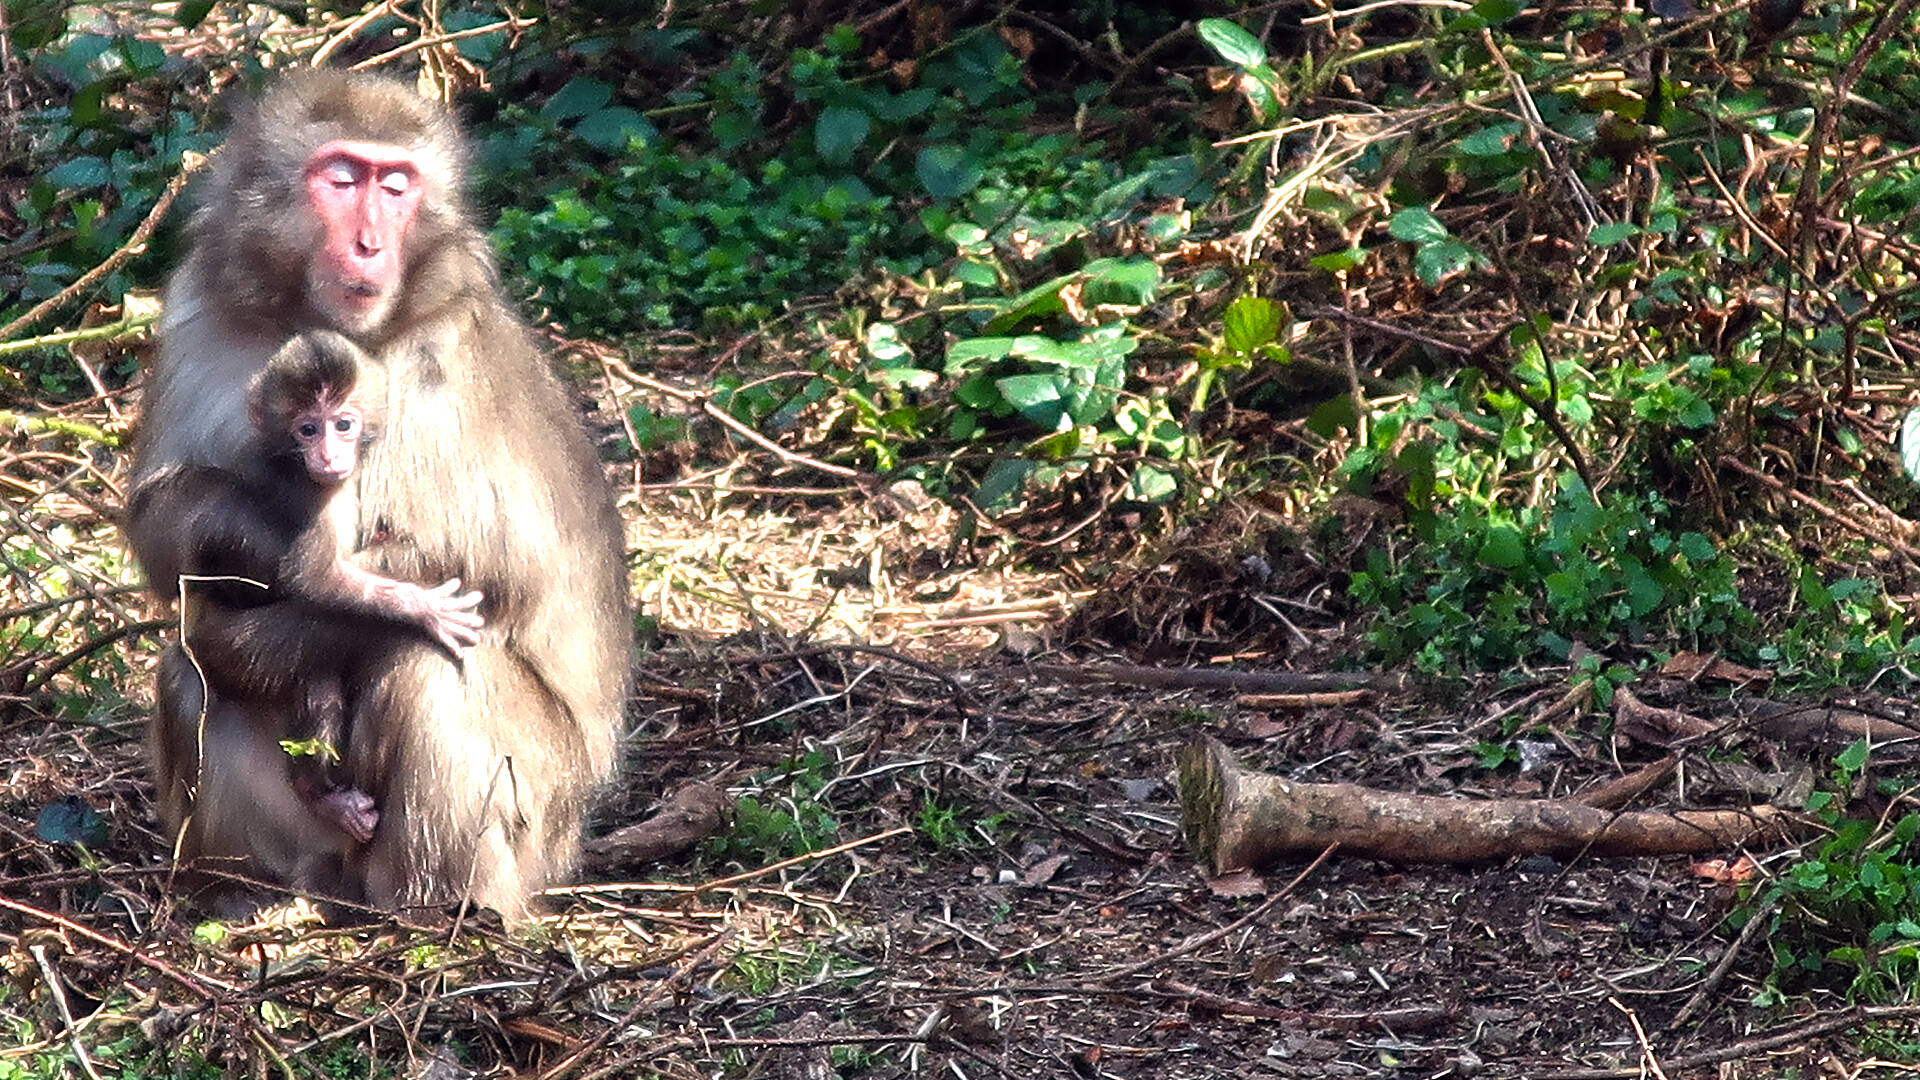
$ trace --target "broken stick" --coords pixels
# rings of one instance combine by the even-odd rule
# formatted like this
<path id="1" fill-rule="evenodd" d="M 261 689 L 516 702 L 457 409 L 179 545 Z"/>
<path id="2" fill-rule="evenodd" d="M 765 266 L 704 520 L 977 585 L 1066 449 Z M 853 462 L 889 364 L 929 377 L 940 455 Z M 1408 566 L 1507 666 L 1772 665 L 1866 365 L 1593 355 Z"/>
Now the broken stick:
<path id="1" fill-rule="evenodd" d="M 1180 753 L 1179 780 L 1183 827 L 1191 850 L 1217 874 L 1239 869 L 1257 869 L 1290 856 L 1312 855 L 1337 842 L 1341 853 L 1405 862 L 1470 862 L 1536 854 L 1652 855 L 1701 853 L 1780 839 L 1788 820 L 1775 808 L 1614 812 L 1567 800 L 1527 799 L 1472 800 L 1381 791 L 1352 784 L 1304 783 L 1241 768 L 1219 741 L 1204 736 L 1188 744 Z"/>

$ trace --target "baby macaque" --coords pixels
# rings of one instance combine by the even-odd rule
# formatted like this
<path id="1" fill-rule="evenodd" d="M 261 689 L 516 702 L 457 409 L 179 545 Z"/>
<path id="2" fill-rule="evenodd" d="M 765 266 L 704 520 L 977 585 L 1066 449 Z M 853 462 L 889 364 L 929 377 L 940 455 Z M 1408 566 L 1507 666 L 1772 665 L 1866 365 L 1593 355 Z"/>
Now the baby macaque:
<path id="1" fill-rule="evenodd" d="M 480 639 L 479 591 L 462 592 L 457 577 L 432 588 L 367 571 L 349 560 L 358 510 L 352 485 L 364 445 L 377 436 L 385 388 L 381 371 L 351 341 L 330 331 L 311 331 L 293 338 L 272 357 L 250 385 L 249 411 L 267 458 L 265 501 L 278 510 L 272 517 L 284 523 L 285 548 L 269 586 L 274 592 L 309 604 L 415 626 L 457 657 Z M 370 841 L 379 816 L 372 797 L 333 773 L 348 740 L 348 686 L 357 657 L 334 657 L 329 669 L 302 672 L 287 749 L 296 756 L 293 785 L 318 815 L 363 843 Z"/>

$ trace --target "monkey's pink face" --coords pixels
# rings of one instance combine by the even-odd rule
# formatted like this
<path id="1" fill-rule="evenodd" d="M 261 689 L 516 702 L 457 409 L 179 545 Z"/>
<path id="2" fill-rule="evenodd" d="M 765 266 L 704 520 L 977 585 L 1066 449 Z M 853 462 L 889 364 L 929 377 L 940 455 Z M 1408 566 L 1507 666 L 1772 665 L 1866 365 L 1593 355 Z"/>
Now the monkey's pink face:
<path id="1" fill-rule="evenodd" d="M 357 466 L 357 455 L 364 428 L 363 414 L 357 406 L 328 399 L 314 408 L 292 417 L 290 432 L 310 479 L 317 484 L 330 487 L 346 482 Z"/>
<path id="2" fill-rule="evenodd" d="M 324 230 L 320 246 L 309 265 L 308 290 L 316 309 L 345 333 L 362 333 L 378 327 L 391 312 L 403 285 L 405 244 L 421 200 L 422 178 L 412 150 L 386 144 L 341 140 L 322 145 L 309 160 L 306 175 L 308 199 Z"/>

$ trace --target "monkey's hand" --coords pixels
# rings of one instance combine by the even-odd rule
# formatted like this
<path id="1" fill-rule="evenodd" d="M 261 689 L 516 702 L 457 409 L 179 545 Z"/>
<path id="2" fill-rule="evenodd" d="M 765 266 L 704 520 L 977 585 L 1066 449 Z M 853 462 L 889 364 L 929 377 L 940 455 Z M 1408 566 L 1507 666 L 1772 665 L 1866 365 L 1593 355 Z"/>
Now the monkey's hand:
<path id="1" fill-rule="evenodd" d="M 483 594 L 476 590 L 461 592 L 461 579 L 453 578 L 431 589 L 415 586 L 419 608 L 414 617 L 428 634 L 457 658 L 464 654 L 465 649 L 478 643 L 485 620 L 477 609 L 483 599 Z"/>
<path id="2" fill-rule="evenodd" d="M 339 573 L 347 579 L 361 609 L 417 626 L 457 658 L 469 647 L 478 643 L 486 619 L 476 610 L 484 598 L 480 591 L 461 592 L 461 579 L 454 578 L 432 588 L 375 574 L 342 562 Z"/>
<path id="3" fill-rule="evenodd" d="M 333 825 L 363 844 L 371 841 L 380 816 L 373 798 L 364 792 L 350 787 L 341 787 L 319 794 L 310 802 L 311 809 L 321 820 Z"/>

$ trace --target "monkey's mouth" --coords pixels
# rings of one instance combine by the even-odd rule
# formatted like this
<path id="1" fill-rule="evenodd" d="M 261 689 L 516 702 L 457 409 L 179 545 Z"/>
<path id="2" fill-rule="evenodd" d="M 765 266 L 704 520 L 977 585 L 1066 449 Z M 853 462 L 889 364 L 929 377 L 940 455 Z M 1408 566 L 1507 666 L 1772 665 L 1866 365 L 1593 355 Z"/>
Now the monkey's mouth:
<path id="1" fill-rule="evenodd" d="M 361 280 L 351 280 L 340 283 L 340 292 L 347 298 L 351 300 L 362 300 L 371 301 L 380 299 L 384 295 L 385 289 L 379 284 L 371 281 Z"/>

